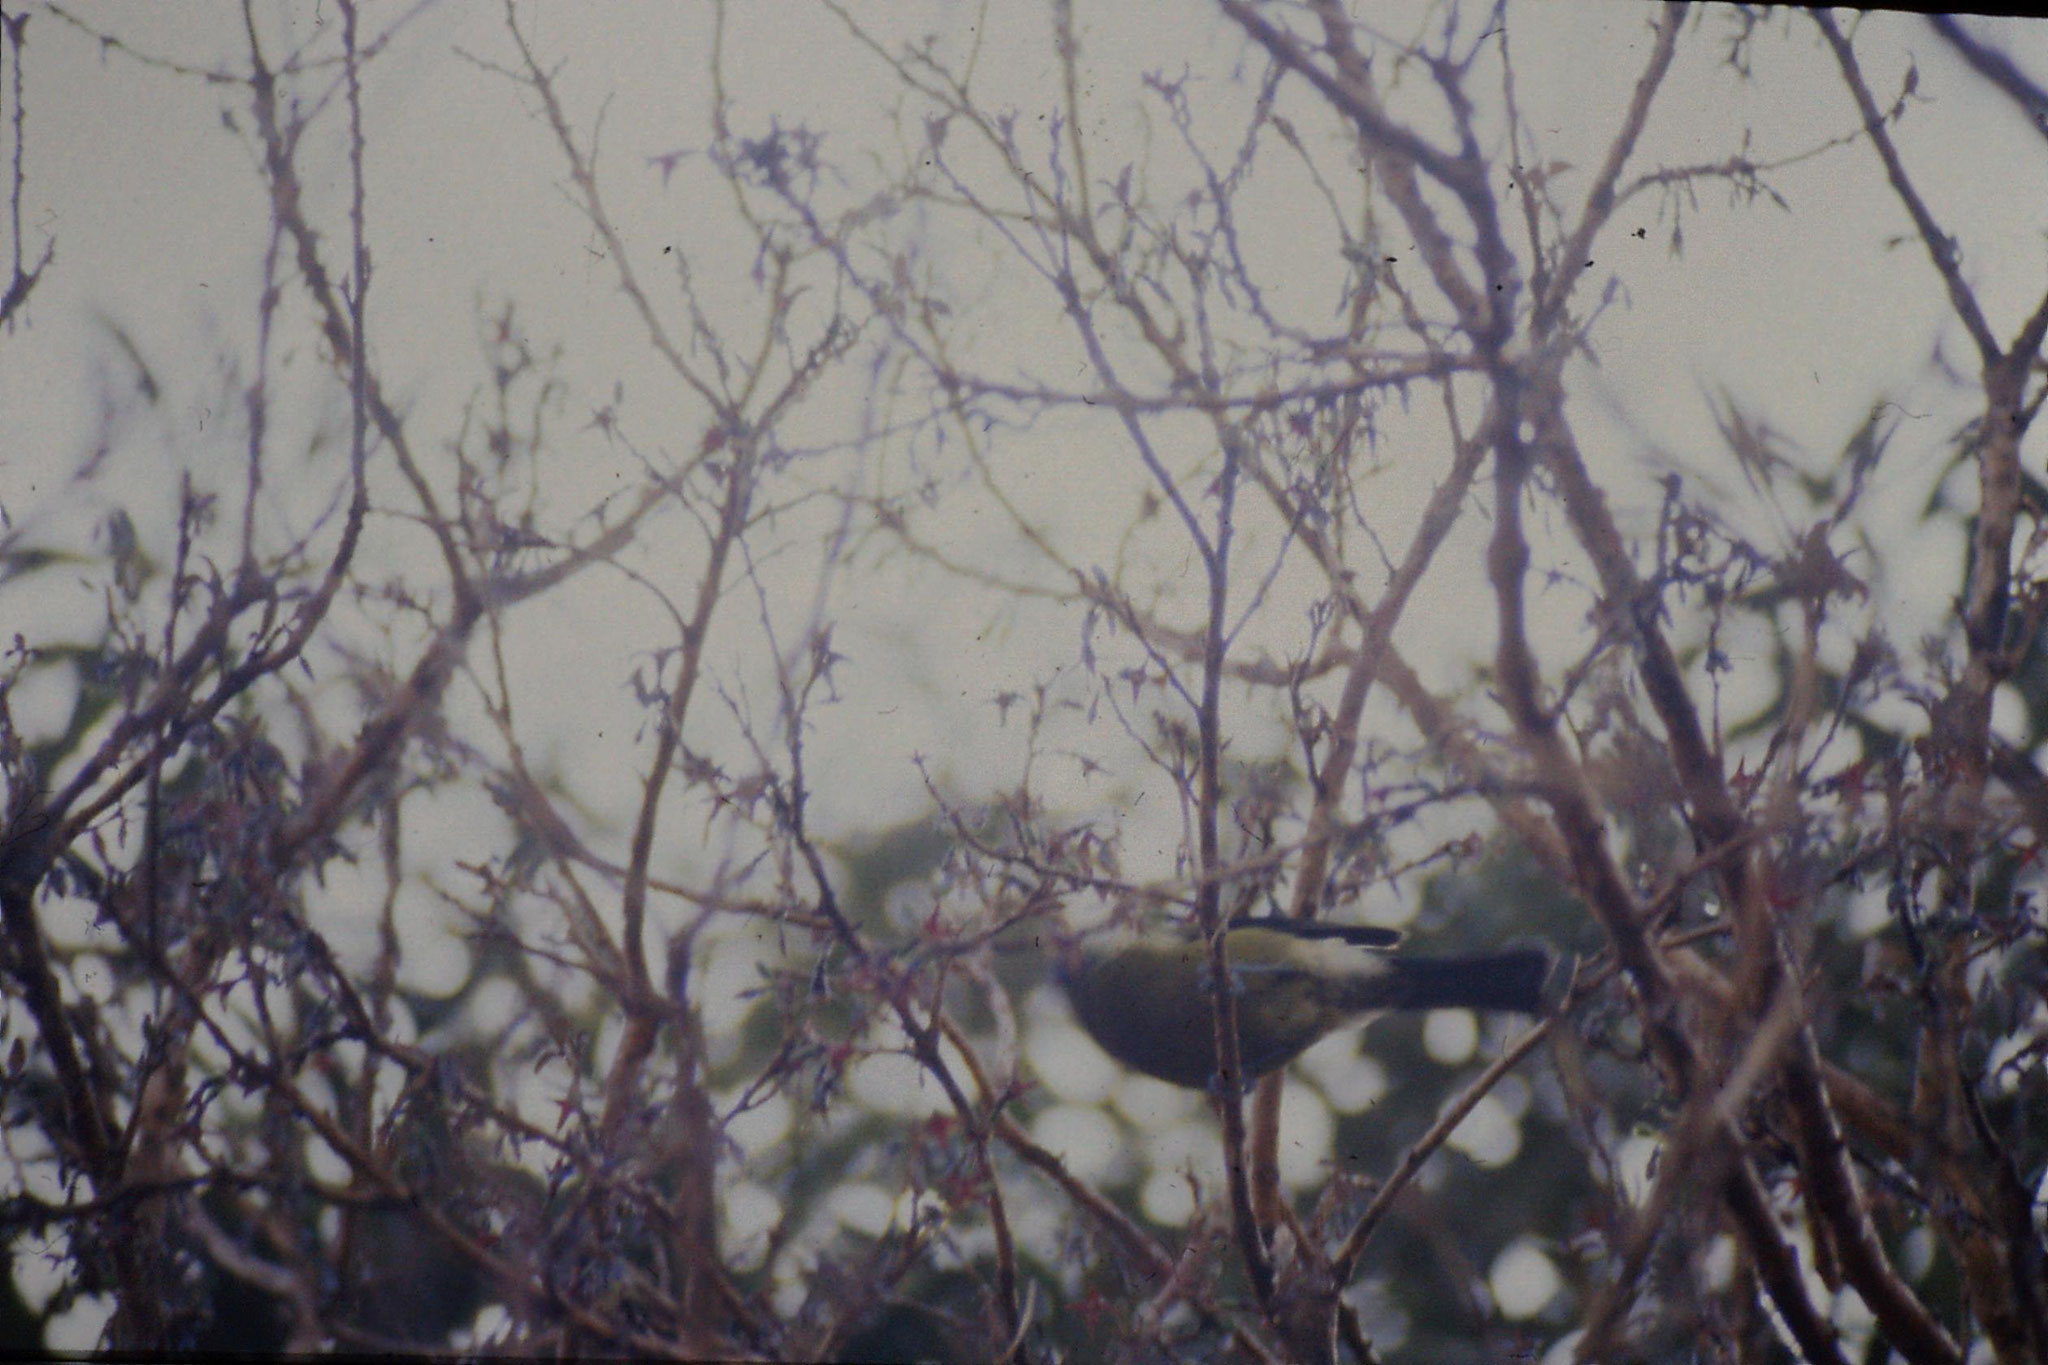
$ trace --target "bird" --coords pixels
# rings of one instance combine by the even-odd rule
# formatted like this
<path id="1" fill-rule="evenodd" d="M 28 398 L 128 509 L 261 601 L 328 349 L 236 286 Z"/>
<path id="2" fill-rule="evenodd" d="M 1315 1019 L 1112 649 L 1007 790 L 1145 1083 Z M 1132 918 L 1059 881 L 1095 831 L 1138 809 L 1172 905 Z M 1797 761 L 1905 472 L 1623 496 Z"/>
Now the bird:
<path id="1" fill-rule="evenodd" d="M 1377 1011 L 1459 1008 L 1539 1014 L 1553 961 L 1541 948 L 1523 947 L 1483 954 L 1431 957 L 1397 954 L 1401 932 L 1381 927 L 1264 917 L 1236 919 L 1226 927 L 1224 942 L 1235 1005 L 1241 1069 L 1245 1084 L 1284 1066 L 1320 1039 Z M 1090 951 L 1069 943 L 1058 954 L 1054 971 L 1082 1027 L 1110 1056 L 1135 1071 L 1181 1087 L 1213 1089 L 1218 1071 L 1208 942 L 1199 936 L 1154 933 Z"/>

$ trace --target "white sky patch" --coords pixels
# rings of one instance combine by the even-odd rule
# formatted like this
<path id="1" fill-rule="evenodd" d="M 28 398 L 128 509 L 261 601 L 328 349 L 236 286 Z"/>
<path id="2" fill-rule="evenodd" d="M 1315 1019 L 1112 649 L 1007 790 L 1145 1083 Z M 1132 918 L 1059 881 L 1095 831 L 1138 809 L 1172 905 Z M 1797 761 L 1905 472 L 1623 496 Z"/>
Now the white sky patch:
<path id="1" fill-rule="evenodd" d="M 1528 1320 L 1539 1314 L 1563 1288 L 1563 1280 L 1550 1256 L 1533 1241 L 1521 1238 L 1496 1257 L 1487 1274 L 1487 1285 L 1497 1307 L 1504 1317 L 1516 1321 Z"/>

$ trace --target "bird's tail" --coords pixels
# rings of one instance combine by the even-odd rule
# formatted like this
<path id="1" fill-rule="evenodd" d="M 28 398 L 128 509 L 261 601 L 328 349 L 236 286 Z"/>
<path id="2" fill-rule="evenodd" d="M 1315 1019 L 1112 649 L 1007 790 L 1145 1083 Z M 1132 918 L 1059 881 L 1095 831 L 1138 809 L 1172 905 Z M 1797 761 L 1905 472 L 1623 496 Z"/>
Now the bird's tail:
<path id="1" fill-rule="evenodd" d="M 1434 958 L 1393 955 L 1383 960 L 1384 972 L 1357 983 L 1352 1005 L 1360 1010 L 1458 1008 L 1541 1013 L 1544 984 L 1551 970 L 1551 960 L 1543 950 L 1530 948 L 1489 954 Z"/>

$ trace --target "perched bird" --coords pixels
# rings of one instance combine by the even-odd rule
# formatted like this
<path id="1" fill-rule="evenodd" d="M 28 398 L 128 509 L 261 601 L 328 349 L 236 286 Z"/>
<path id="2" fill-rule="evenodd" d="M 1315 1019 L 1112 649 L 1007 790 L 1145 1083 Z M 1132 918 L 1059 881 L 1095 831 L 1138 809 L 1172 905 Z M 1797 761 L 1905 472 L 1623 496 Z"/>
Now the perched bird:
<path id="1" fill-rule="evenodd" d="M 1398 930 L 1261 917 L 1234 921 L 1225 935 L 1243 1073 L 1247 1082 L 1283 1066 L 1325 1035 L 1379 1010 L 1459 1007 L 1537 1014 L 1552 961 L 1541 949 L 1523 948 L 1488 954 L 1430 958 L 1394 954 Z M 1059 958 L 1057 974 L 1083 1027 L 1103 1049 L 1128 1067 L 1173 1084 L 1206 1089 L 1217 1074 L 1209 948 L 1200 937 L 1151 936 L 1092 952 L 1068 948 Z"/>

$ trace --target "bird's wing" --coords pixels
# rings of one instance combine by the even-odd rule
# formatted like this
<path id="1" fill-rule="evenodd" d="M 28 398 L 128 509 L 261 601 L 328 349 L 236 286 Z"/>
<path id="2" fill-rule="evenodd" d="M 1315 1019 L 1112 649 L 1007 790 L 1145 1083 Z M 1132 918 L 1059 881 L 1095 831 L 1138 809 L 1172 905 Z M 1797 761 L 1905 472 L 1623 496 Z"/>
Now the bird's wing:
<path id="1" fill-rule="evenodd" d="M 1338 923 L 1326 921 L 1306 921 L 1276 916 L 1238 918 L 1231 922 L 1231 928 L 1254 928 L 1272 930 L 1302 939 L 1335 939 L 1354 946 L 1372 949 L 1392 949 L 1402 941 L 1403 935 L 1399 930 L 1378 926 Z"/>

